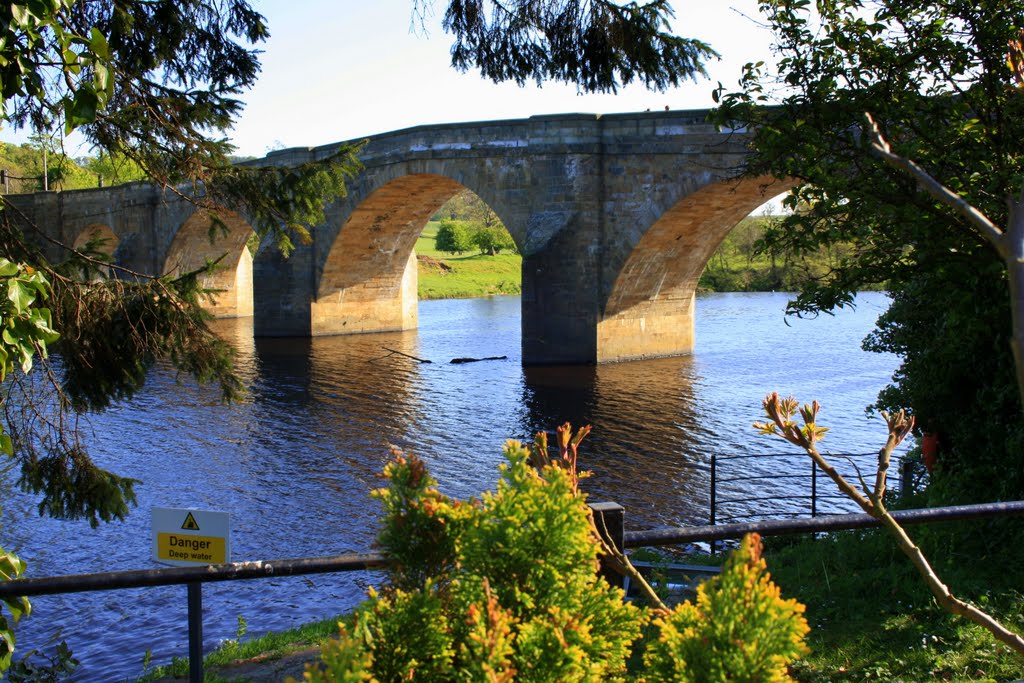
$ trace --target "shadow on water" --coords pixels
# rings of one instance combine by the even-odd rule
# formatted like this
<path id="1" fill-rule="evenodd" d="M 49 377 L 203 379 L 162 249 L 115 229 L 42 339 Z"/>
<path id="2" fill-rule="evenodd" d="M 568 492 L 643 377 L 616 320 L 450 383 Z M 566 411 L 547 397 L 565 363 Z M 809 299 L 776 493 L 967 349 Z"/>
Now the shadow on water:
<path id="1" fill-rule="evenodd" d="M 583 485 L 593 500 L 612 500 L 627 507 L 630 523 L 645 526 L 692 523 L 702 519 L 707 505 L 707 477 L 704 469 L 706 434 L 702 434 L 697 417 L 700 411 L 693 394 L 692 361 L 688 356 L 585 367 L 526 368 L 523 398 L 532 425 L 556 425 L 567 420 L 578 426 L 591 423 L 593 430 L 581 448 L 581 467 L 594 473 Z"/>

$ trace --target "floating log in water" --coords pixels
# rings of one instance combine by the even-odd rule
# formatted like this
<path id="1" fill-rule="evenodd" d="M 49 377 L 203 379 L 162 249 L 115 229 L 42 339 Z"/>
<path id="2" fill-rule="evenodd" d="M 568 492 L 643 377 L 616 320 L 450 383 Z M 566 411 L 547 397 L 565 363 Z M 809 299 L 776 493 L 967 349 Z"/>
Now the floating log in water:
<path id="1" fill-rule="evenodd" d="M 507 359 L 507 356 L 497 356 L 495 357 L 473 358 L 455 358 L 450 361 L 451 364 L 460 364 L 476 362 L 496 360 L 503 360 Z"/>

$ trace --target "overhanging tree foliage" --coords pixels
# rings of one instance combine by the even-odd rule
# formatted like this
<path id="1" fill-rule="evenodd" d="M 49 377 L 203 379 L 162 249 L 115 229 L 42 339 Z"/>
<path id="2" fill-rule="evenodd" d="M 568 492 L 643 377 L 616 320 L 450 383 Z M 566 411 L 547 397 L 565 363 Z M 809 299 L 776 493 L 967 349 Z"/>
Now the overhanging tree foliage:
<path id="1" fill-rule="evenodd" d="M 679 37 L 669 31 L 668 20 L 674 15 L 669 0 L 619 3 L 608 0 L 451 0 L 444 15 L 443 26 L 455 39 L 452 49 L 452 66 L 462 71 L 475 68 L 492 81 L 513 81 L 521 85 L 531 80 L 537 83 L 552 80 L 574 84 L 586 92 L 616 92 L 620 86 L 639 81 L 649 88 L 663 90 L 705 73 L 703 63 L 717 55 L 708 44 L 696 39 Z M 414 0 L 414 6 L 422 12 L 434 6 L 432 0 Z"/>
<path id="2" fill-rule="evenodd" d="M 4 123 L 60 133 L 78 130 L 101 151 L 131 160 L 153 179 L 205 209 L 223 207 L 245 213 L 259 234 L 272 234 L 283 251 L 291 250 L 294 239 L 309 240 L 307 226 L 322 220 L 324 204 L 344 193 L 345 180 L 359 168 L 354 147 L 345 147 L 325 162 L 291 169 L 236 167 L 229 163 L 230 144 L 222 136 L 242 107 L 236 96 L 253 83 L 260 69 L 254 45 L 268 36 L 263 18 L 245 2 L 109 1 L 36 0 L 0 6 L 0 88 Z M 132 482 L 95 466 L 74 429 L 74 412 L 104 408 L 113 400 L 132 396 L 143 385 L 147 372 L 158 359 L 169 358 L 179 370 L 204 381 L 219 382 L 226 400 L 236 397 L 242 388 L 231 366 L 232 348 L 209 331 L 195 272 L 174 278 L 131 273 L 112 265 L 117 278 L 80 278 L 81 272 L 100 272 L 98 254 L 65 246 L 63 263 L 51 263 L 40 248 L 46 234 L 9 206 L 0 214 L 0 256 L 40 274 L 49 284 L 47 301 L 38 296 L 31 307 L 51 311 L 63 363 L 51 366 L 38 339 L 22 339 L 45 368 L 32 376 L 15 373 L 4 384 L 4 422 L 21 466 L 21 486 L 43 496 L 39 511 L 60 517 L 87 518 L 94 524 L 124 517 L 133 498 Z M 214 219 L 209 228 L 212 240 L 221 228 Z"/>
<path id="3" fill-rule="evenodd" d="M 855 251 L 822 280 L 807 285 L 790 307 L 792 312 L 812 314 L 851 304 L 854 291 L 867 284 L 886 283 L 894 302 L 866 343 L 869 349 L 899 353 L 903 361 L 891 385 L 879 396 L 881 408 L 911 410 L 923 430 L 938 433 L 945 447 L 937 487 L 951 497 L 988 498 L 1021 494 L 1024 427 L 1013 367 L 1007 270 L 999 251 L 955 209 L 919 188 L 918 178 L 875 157 L 870 146 L 877 140 L 865 127 L 864 113 L 871 112 L 892 152 L 911 161 L 1000 226 L 1008 225 L 1008 198 L 1018 194 L 1024 182 L 1024 98 L 1007 58 L 1024 25 L 1024 5 L 1010 0 L 907 2 L 900 0 L 858 1 L 762 0 L 761 8 L 776 36 L 778 74 L 769 73 L 763 64 L 748 64 L 737 92 L 717 91 L 723 105 L 716 116 L 723 125 L 748 125 L 756 132 L 749 172 L 796 179 L 800 183 L 786 201 L 797 211 L 765 236 L 764 247 L 778 251 L 813 252 L 823 245 L 849 242 Z"/>

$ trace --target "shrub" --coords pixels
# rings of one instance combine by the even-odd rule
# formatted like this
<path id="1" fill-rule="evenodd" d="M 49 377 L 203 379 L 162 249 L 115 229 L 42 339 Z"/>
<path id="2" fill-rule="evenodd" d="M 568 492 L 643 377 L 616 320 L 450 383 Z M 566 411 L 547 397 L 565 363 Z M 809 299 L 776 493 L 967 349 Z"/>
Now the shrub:
<path id="1" fill-rule="evenodd" d="M 810 630 L 803 616 L 804 606 L 791 599 L 783 601 L 778 587 L 772 583 L 762 556 L 759 536 L 751 533 L 729 559 L 722 573 L 699 586 L 695 605 L 687 600 L 668 615 L 654 622 L 661 634 L 657 641 L 649 645 L 645 655 L 649 681 L 712 681 L 759 682 L 788 681 L 787 666 L 808 651 L 802 639 Z"/>
<path id="2" fill-rule="evenodd" d="M 469 225 L 465 221 L 449 220 L 442 220 L 438 228 L 435 238 L 435 248 L 439 251 L 449 253 L 462 253 L 470 250 L 474 247 L 473 234 Z"/>
<path id="3" fill-rule="evenodd" d="M 504 227 L 498 226 L 483 226 L 476 229 L 472 236 L 472 243 L 479 249 L 481 254 L 497 255 L 503 250 L 516 251 L 516 245 L 510 234 Z"/>
<path id="4" fill-rule="evenodd" d="M 390 485 L 374 494 L 384 504 L 385 518 L 379 540 L 382 550 L 396 561 L 390 568 L 390 584 L 357 609 L 350 629 L 341 628 L 341 638 L 325 646 L 321 662 L 307 668 L 306 681 L 611 681 L 644 680 L 626 667 L 653 612 L 624 601 L 623 592 L 598 576 L 599 545 L 583 495 L 576 489 L 574 469 L 551 463 L 537 470 L 530 465 L 530 453 L 517 441 L 508 441 L 497 489 L 463 503 L 440 493 L 421 460 L 397 455 L 384 471 Z M 782 600 L 765 572 L 757 540 L 748 540 L 720 577 L 703 590 L 695 607 L 688 602 L 654 622 L 662 627 L 662 637 L 646 656 L 658 681 L 743 680 L 749 671 L 784 673 L 784 664 L 803 651 L 802 638 L 807 629 L 796 602 Z M 730 641 L 694 657 L 708 637 Z M 668 666 L 670 658 L 690 657 L 682 674 Z"/>

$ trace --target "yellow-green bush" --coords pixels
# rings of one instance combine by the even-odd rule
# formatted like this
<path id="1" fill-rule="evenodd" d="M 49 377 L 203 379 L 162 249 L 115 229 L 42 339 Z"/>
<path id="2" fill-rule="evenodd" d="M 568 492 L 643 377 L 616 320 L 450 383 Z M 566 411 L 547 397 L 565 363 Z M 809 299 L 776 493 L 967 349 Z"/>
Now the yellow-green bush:
<path id="1" fill-rule="evenodd" d="M 771 580 L 761 553 L 760 539 L 755 533 L 747 536 L 726 563 L 723 572 L 699 586 L 695 604 L 688 601 L 654 622 L 661 632 L 659 638 L 648 646 L 645 654 L 646 680 L 691 682 L 778 683 L 790 680 L 786 667 L 808 651 L 803 640 L 809 629 L 803 616 L 804 606 L 794 600 L 783 600 L 778 587 Z"/>
<path id="2" fill-rule="evenodd" d="M 700 590 L 696 605 L 685 603 L 669 613 L 655 613 L 625 601 L 622 591 L 598 577 L 598 545 L 585 501 L 567 469 L 550 465 L 538 471 L 529 464 L 528 451 L 517 441 L 508 441 L 497 489 L 470 501 L 455 501 L 440 493 L 421 460 L 397 456 L 384 470 L 390 486 L 374 493 L 386 510 L 379 542 L 382 550 L 395 560 L 388 585 L 357 609 L 351 627 L 324 649 L 321 662 L 307 670 L 306 681 L 488 681 L 556 682 L 655 681 L 787 681 L 785 665 L 804 651 L 803 637 L 808 629 L 799 604 L 781 599 L 765 570 L 758 541 L 747 539 L 720 576 Z M 654 617 L 661 634 L 645 648 L 646 671 L 632 671 L 626 666 L 636 648 L 643 648 L 642 628 Z"/>

